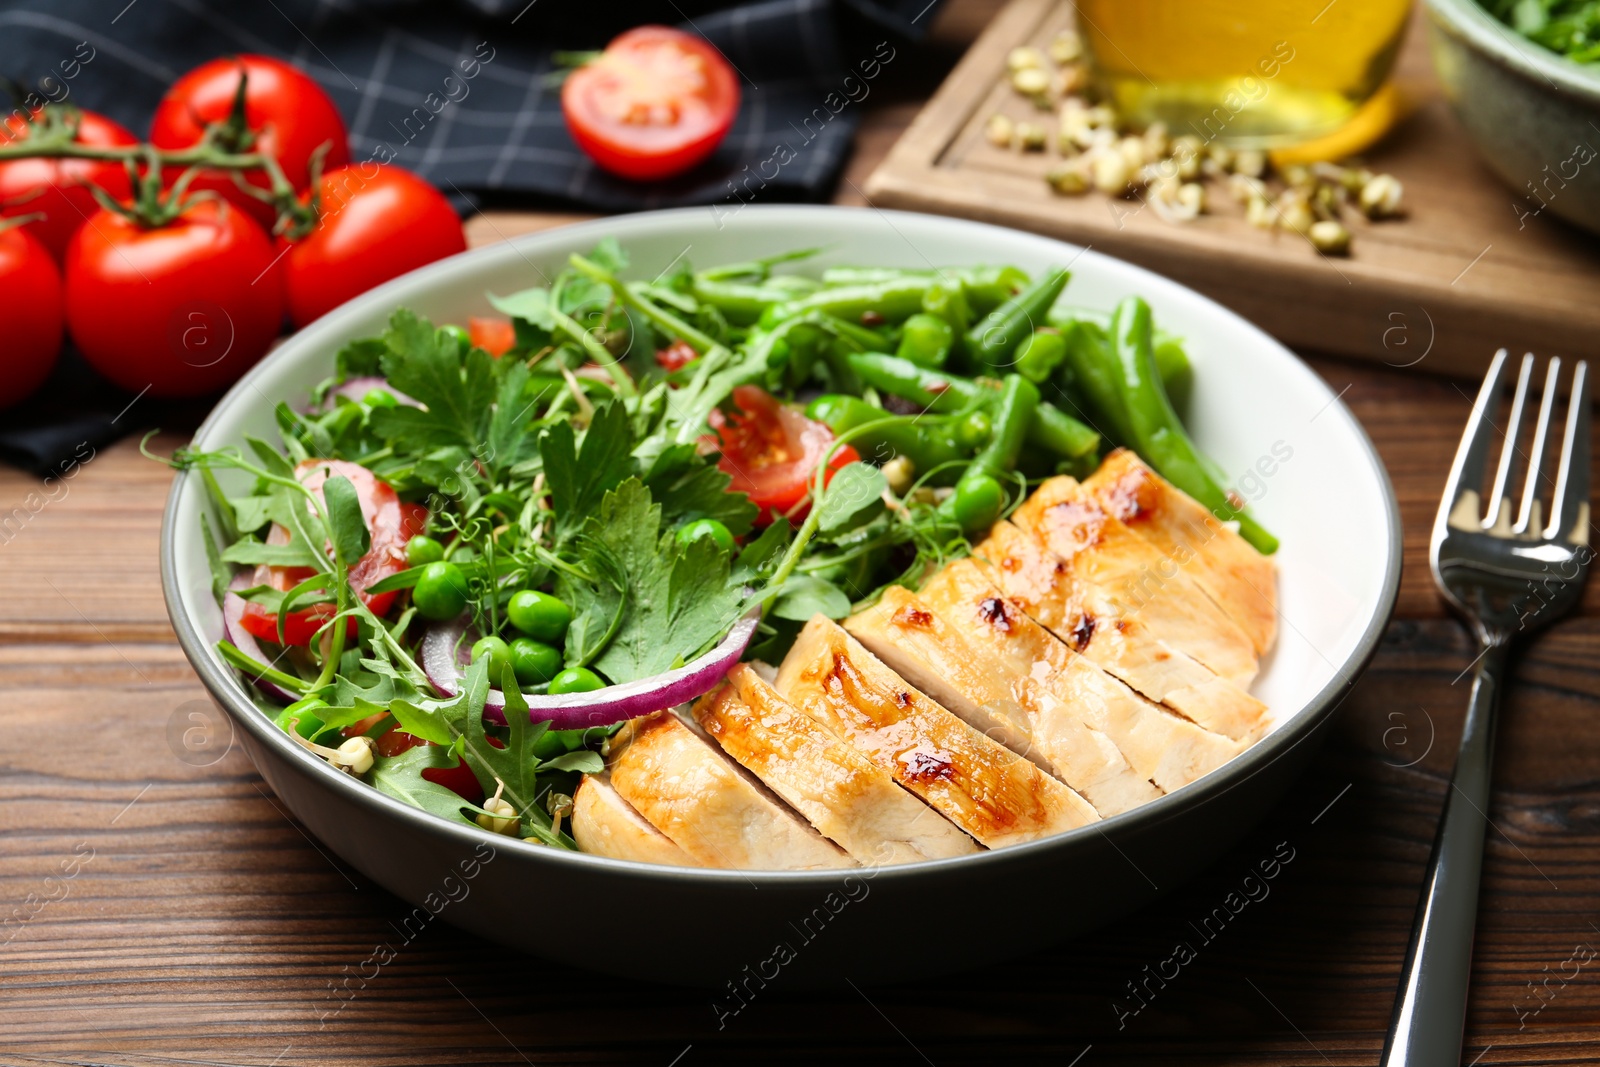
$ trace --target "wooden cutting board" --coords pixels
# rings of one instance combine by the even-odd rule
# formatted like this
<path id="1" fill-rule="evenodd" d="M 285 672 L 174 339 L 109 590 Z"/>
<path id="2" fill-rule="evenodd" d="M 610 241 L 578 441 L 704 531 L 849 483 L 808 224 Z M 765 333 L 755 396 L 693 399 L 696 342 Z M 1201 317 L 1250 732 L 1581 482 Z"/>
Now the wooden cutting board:
<path id="1" fill-rule="evenodd" d="M 1487 171 L 1443 96 L 1429 59 L 1426 20 L 1420 9 L 1412 20 L 1397 69 L 1397 86 L 1415 109 L 1363 158 L 1372 169 L 1392 173 L 1405 184 L 1406 218 L 1375 223 L 1357 219 L 1350 258 L 1323 257 L 1299 234 L 1255 230 L 1215 182 L 1207 187 L 1211 213 L 1185 225 L 1167 222 L 1135 200 L 1118 200 L 1093 192 L 1077 198 L 1055 195 L 1041 178 L 1056 156 L 996 148 L 982 136 L 985 121 L 996 111 L 1054 126 L 1054 119 L 1013 94 L 1001 76 L 1009 49 L 1026 43 L 1042 47 L 1075 20 L 1069 0 L 1014 0 L 977 40 L 866 184 L 872 205 L 963 216 L 1056 236 L 1145 266 L 1209 294 L 1291 345 L 1445 374 L 1478 374 L 1497 347 L 1583 357 L 1600 334 L 1600 239 L 1572 229 L 1549 214 L 1518 219 L 1529 203 Z"/>

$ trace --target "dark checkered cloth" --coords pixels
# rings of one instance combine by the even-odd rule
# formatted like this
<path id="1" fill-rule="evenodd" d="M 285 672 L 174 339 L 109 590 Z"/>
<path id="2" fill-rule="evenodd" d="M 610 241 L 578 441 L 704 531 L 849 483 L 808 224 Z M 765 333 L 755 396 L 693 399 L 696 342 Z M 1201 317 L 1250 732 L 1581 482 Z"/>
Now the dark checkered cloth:
<path id="1" fill-rule="evenodd" d="M 248 51 L 288 58 L 329 91 L 346 119 L 354 159 L 389 159 L 432 180 L 460 205 L 569 206 L 616 212 L 759 196 L 764 201 L 825 199 L 838 178 L 866 95 L 930 18 L 939 0 L 767 0 L 734 6 L 709 0 L 179 0 L 0 0 L 0 75 L 45 93 L 106 114 L 142 135 L 161 93 L 183 72 L 215 56 Z M 719 48 L 741 75 L 743 100 L 736 124 L 714 157 L 690 174 L 666 183 L 632 184 L 598 171 L 570 140 L 561 115 L 554 51 L 599 49 L 619 31 L 646 22 L 674 24 L 701 34 Z M 83 385 L 86 367 L 70 357 L 44 394 L 0 424 L 0 455 L 39 470 L 86 438 L 101 443 L 151 420 L 148 399 L 113 426 L 112 419 L 129 398 Z M 78 43 L 88 42 L 94 58 L 78 67 L 61 65 L 87 53 Z"/>

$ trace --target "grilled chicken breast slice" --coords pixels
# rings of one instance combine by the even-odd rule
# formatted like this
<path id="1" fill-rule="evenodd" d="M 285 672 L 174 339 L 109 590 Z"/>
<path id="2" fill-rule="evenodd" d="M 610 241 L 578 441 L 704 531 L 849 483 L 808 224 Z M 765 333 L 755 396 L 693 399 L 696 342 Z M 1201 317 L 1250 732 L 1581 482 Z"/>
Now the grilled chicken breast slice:
<path id="1" fill-rule="evenodd" d="M 981 566 L 969 559 L 946 565 L 919 593 L 924 602 L 975 647 L 985 649 L 999 664 L 999 672 L 1026 677 L 1055 696 L 1062 706 L 1111 739 L 1134 770 L 1168 793 L 1220 767 L 1247 746 L 1208 730 L 1142 697 L 1086 657 L 1074 652 L 1032 619 L 992 583 Z"/>
<path id="2" fill-rule="evenodd" d="M 1245 743 L 1255 740 L 1267 727 L 1266 705 L 1157 638 L 1139 616 L 1125 616 L 1100 587 L 1081 581 L 1071 566 L 1050 553 L 1040 541 L 1007 521 L 997 523 L 973 554 L 995 585 L 1030 616 L 1062 639 L 1065 643 L 1150 700 L 1166 705 L 1208 730 Z"/>
<path id="3" fill-rule="evenodd" d="M 844 628 L 894 671 L 975 728 L 1043 767 L 1084 796 L 1103 817 L 1123 812 L 1162 795 L 1148 779 L 1134 772 L 1112 739 L 1088 725 L 1051 692 L 1035 682 L 1029 675 L 1005 670 L 990 650 L 972 645 L 916 595 L 901 587 L 890 586 L 874 606 L 846 620 Z"/>
<path id="4" fill-rule="evenodd" d="M 1139 618 L 1153 635 L 1241 688 L 1248 688 L 1259 666 L 1251 640 L 1184 571 L 1178 561 L 1130 529 L 1071 477 L 1060 476 L 1045 480 L 1013 514 L 1010 521 L 1031 534 L 1068 565 L 1079 579 L 1103 590 L 1123 618 Z"/>
<path id="5" fill-rule="evenodd" d="M 983 735 L 898 677 L 832 621 L 818 614 L 805 627 L 782 664 L 775 687 L 785 698 L 844 738 L 954 824 L 990 848 L 1038 839 L 1099 819 L 1090 803 L 1025 759 Z"/>
<path id="6" fill-rule="evenodd" d="M 582 851 L 617 859 L 656 864 L 697 867 L 698 863 L 646 820 L 622 798 L 603 776 L 585 775 L 574 795 L 571 822 L 572 835 Z"/>
<path id="7" fill-rule="evenodd" d="M 1258 552 L 1235 531 L 1219 522 L 1205 507 L 1163 479 L 1130 450 L 1120 448 L 1107 457 L 1097 471 L 1082 484 L 1103 507 L 1133 531 L 1150 541 L 1165 557 L 1174 560 L 1248 637 L 1258 657 L 1274 644 L 1277 619 L 1276 571 L 1273 559 Z"/>
<path id="8" fill-rule="evenodd" d="M 940 814 L 895 783 L 892 776 L 826 727 L 790 704 L 747 665 L 738 665 L 729 674 L 727 684 L 698 701 L 693 712 L 700 725 L 727 753 L 863 865 L 896 864 L 979 852 L 975 841 Z"/>
<path id="9" fill-rule="evenodd" d="M 721 868 L 776 870 L 801 870 L 855 867 L 856 863 L 734 766 L 716 747 L 668 711 L 632 720 L 614 737 L 608 764 L 611 784 L 623 799 L 701 866 Z"/>

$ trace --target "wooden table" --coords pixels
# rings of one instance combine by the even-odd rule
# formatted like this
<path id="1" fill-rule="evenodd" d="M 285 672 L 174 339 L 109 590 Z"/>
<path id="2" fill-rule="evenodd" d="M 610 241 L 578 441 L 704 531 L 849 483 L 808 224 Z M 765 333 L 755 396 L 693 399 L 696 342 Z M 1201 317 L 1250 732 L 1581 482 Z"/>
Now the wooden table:
<path id="1" fill-rule="evenodd" d="M 26 475 L 0 471 L 0 516 L 22 507 L 29 517 L 0 541 L 0 1059 L 2 1064 L 441 1064 L 797 1062 L 981 1064 L 1013 1059 L 1061 1064 L 1374 1064 L 1461 720 L 1470 644 L 1433 595 L 1424 560 L 1428 526 L 1469 401 L 1470 385 L 1311 356 L 1313 364 L 1368 429 L 1395 479 L 1406 528 L 1406 569 L 1397 616 L 1368 675 L 1338 711 L 1333 737 L 1289 797 L 1205 875 L 1138 915 L 1071 945 L 1038 952 L 1001 970 L 894 988 L 764 998 L 719 1032 L 707 995 L 561 972 L 441 926 L 428 928 L 326 1026 L 330 984 L 355 970 L 407 909 L 326 853 L 289 818 L 237 747 L 206 767 L 180 760 L 170 739 L 210 705 L 171 636 L 157 581 L 156 540 L 169 477 L 125 440 L 46 495 Z M 1600 1007 L 1600 876 L 1600 678 L 1595 665 L 1600 583 L 1594 584 L 1582 615 L 1558 625 L 1519 661 L 1501 739 L 1486 858 L 1466 1061 L 1486 1065 L 1594 1062 Z M 974 0 L 948 6 L 903 93 L 870 113 L 840 198 L 858 201 L 862 179 L 993 5 Z M 1125 983 L 1141 979 L 1280 842 L 1296 857 L 1274 883 L 1135 1016 Z M 945 936 L 1029 937 L 1029 920 L 998 901 L 976 901 Z M 495 216 L 468 225 L 476 241 L 564 221 L 559 216 Z M 530 896 L 528 921 L 627 921 Z M 886 931 L 887 950 L 918 931 Z"/>

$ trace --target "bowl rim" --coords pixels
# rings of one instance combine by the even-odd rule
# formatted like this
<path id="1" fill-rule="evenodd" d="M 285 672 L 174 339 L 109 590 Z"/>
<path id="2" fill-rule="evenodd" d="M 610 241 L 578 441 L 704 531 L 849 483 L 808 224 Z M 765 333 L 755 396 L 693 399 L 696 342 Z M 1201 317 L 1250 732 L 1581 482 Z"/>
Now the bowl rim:
<path id="1" fill-rule="evenodd" d="M 1384 572 L 1373 612 L 1351 651 L 1320 690 L 1280 726 L 1213 773 L 1129 811 L 1038 840 L 961 856 L 894 865 L 810 871 L 730 870 L 657 865 L 551 848 L 450 821 L 404 803 L 335 769 L 293 742 L 245 695 L 243 683 L 211 656 L 211 644 L 184 608 L 179 588 L 175 526 L 184 491 L 200 491 L 197 474 L 176 472 L 164 511 L 160 540 L 160 560 L 164 602 L 181 648 L 212 698 L 260 744 L 278 753 L 283 763 L 372 812 L 398 817 L 407 830 L 453 840 L 465 850 L 485 841 L 524 857 L 602 876 L 610 872 L 707 886 L 833 886 L 848 877 L 899 880 L 954 873 L 973 874 L 989 867 L 1038 859 L 1042 853 L 1075 845 L 1092 837 L 1148 830 L 1236 789 L 1309 741 L 1348 694 L 1374 654 L 1396 605 L 1402 563 L 1402 525 L 1392 481 L 1365 430 L 1328 386 L 1297 356 L 1244 317 L 1178 282 L 1112 256 L 1057 241 L 1080 258 L 1096 257 L 1193 294 L 1292 360 L 1291 370 L 1309 377 L 1345 415 L 1360 444 L 1361 457 L 1379 489 L 1384 515 Z M 321 324 L 355 306 L 393 303 L 388 294 L 406 283 L 434 277 L 443 282 L 470 258 L 491 258 L 558 232 L 578 241 L 616 234 L 618 219 L 604 217 L 523 235 L 454 255 L 385 283 L 317 320 Z M 832 215 L 842 211 L 873 211 L 888 221 L 937 218 L 941 225 L 1053 239 L 987 223 L 919 213 L 832 205 L 747 205 L 742 211 L 763 214 Z M 287 342 L 258 362 L 220 399 L 193 436 L 204 438 L 234 395 L 251 389 L 264 368 L 290 347 Z M 702 206 L 644 212 L 636 217 L 668 219 L 705 212 Z M 300 332 L 315 337 L 315 324 Z"/>
<path id="2" fill-rule="evenodd" d="M 1569 93 L 1594 106 L 1600 106 L 1600 65 L 1595 69 L 1574 62 L 1521 35 L 1494 17 L 1476 0 L 1425 0 L 1434 25 L 1449 30 L 1504 67 L 1545 88 Z"/>

